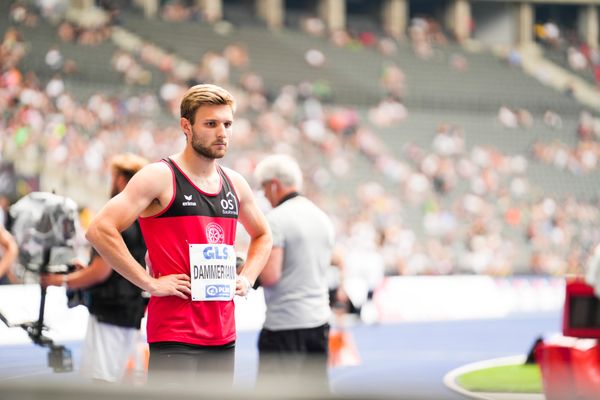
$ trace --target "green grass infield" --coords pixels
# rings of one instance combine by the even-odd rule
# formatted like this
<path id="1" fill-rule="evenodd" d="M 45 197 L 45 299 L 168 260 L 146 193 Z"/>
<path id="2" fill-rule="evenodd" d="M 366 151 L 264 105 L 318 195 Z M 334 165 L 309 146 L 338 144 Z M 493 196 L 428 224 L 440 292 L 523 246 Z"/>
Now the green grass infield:
<path id="1" fill-rule="evenodd" d="M 457 383 L 465 389 L 471 391 L 475 391 L 521 393 L 542 393 L 542 382 L 540 370 L 538 364 L 521 364 L 517 365 L 510 365 L 487 368 L 466 373 L 457 377 Z"/>

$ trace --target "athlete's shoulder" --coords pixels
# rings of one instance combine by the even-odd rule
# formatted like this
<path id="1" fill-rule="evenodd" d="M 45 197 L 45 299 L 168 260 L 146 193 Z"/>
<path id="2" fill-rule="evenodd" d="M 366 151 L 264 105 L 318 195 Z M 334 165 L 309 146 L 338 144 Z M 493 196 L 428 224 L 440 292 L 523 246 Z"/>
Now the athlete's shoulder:
<path id="1" fill-rule="evenodd" d="M 238 172 L 230 168 L 220 166 L 224 173 L 227 178 L 231 183 L 239 200 L 241 200 L 250 196 L 251 189 L 248 183 L 244 177 Z"/>
<path id="2" fill-rule="evenodd" d="M 223 171 L 228 179 L 237 187 L 237 186 L 242 185 L 247 186 L 248 184 L 245 178 L 238 172 L 230 168 L 222 166 L 220 166 Z"/>
<path id="3" fill-rule="evenodd" d="M 171 166 L 164 160 L 160 160 L 148 164 L 137 173 L 141 173 L 147 176 L 156 176 L 154 177 L 171 176 Z"/>
<path id="4" fill-rule="evenodd" d="M 150 194 L 150 193 L 154 194 L 158 191 L 160 191 L 164 188 L 169 186 L 172 179 L 172 175 L 171 168 L 164 161 L 156 161 L 158 162 L 153 162 L 145 166 L 136 173 L 129 182 L 128 186 L 135 190 Z"/>
<path id="5" fill-rule="evenodd" d="M 237 179 L 239 178 L 244 179 L 242 175 L 238 172 L 228 167 L 222 166 L 224 165 L 219 165 L 220 167 L 223 171 L 229 178 L 233 178 Z"/>

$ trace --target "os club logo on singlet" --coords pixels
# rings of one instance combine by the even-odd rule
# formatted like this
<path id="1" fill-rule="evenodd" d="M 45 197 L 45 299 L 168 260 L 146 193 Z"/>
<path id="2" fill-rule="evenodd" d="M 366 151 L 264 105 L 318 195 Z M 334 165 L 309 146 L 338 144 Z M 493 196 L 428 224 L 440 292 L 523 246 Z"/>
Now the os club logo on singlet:
<path id="1" fill-rule="evenodd" d="M 206 236 L 208 243 L 213 244 L 219 244 L 224 243 L 224 231 L 222 227 L 216 223 L 212 222 L 207 224 L 206 229 Z"/>
<path id="2" fill-rule="evenodd" d="M 238 214 L 238 207 L 237 200 L 234 194 L 230 191 L 226 193 L 226 196 L 220 202 L 223 214 L 233 215 L 237 216 Z"/>

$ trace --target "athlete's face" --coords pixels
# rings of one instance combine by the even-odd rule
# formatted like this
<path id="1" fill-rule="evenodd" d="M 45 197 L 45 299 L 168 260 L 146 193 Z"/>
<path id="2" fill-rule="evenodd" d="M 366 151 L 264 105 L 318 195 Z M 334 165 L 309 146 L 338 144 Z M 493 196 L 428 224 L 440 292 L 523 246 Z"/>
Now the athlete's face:
<path id="1" fill-rule="evenodd" d="M 227 151 L 229 138 L 232 132 L 233 114 L 231 107 L 227 105 L 210 105 L 208 106 L 202 106 L 196 111 L 194 124 L 192 126 L 187 119 L 182 118 L 182 126 L 192 147 L 199 155 L 209 159 L 218 159 L 223 158 Z"/>

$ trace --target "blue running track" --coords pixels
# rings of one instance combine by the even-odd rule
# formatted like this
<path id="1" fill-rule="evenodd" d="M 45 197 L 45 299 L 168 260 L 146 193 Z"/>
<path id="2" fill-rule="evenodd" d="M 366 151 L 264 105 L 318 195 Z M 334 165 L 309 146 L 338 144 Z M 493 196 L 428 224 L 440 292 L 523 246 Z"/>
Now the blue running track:
<path id="1" fill-rule="evenodd" d="M 472 320 L 376 325 L 356 325 L 347 329 L 355 340 L 361 360 L 361 365 L 350 367 L 338 367 L 330 369 L 330 380 L 333 391 L 339 395 L 385 397 L 458 399 L 465 399 L 445 387 L 442 380 L 447 372 L 462 365 L 488 359 L 527 353 L 537 336 L 547 337 L 560 331 L 560 312 L 515 315 L 502 319 Z M 0 383 L 32 379 L 36 381 L 45 380 L 54 381 L 79 379 L 77 372 L 62 374 L 53 373 L 47 366 L 47 351 L 32 344 L 0 345 Z M 239 333 L 236 357 L 236 385 L 252 387 L 255 378 L 257 354 L 256 347 L 257 331 Z M 72 350 L 76 368 L 80 358 L 81 342 L 64 343 Z"/>

